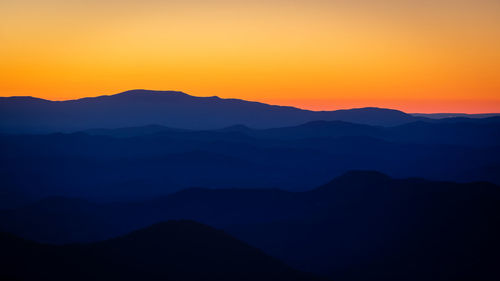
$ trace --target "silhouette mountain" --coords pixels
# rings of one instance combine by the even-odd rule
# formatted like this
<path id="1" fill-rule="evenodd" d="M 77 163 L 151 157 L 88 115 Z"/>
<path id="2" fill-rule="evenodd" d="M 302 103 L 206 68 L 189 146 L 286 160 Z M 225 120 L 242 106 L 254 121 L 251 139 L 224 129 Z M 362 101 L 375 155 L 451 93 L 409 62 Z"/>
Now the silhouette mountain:
<path id="1" fill-rule="evenodd" d="M 185 190 L 165 197 L 141 202 L 100 204 L 61 198 L 45 201 L 14 210 L 0 212 L 0 226 L 3 230 L 36 240 L 58 242 L 94 241 L 122 234 L 161 221 L 172 219 L 190 219 L 219 228 L 300 270 L 329 276 L 334 280 L 498 280 L 500 274 L 497 270 L 500 228 L 499 214 L 500 186 L 482 182 L 464 184 L 429 181 L 421 179 L 394 179 L 378 172 L 364 171 L 351 171 L 313 190 L 305 192 L 289 192 L 276 189 L 209 189 L 197 188 Z"/>
<path id="2" fill-rule="evenodd" d="M 129 137 L 159 135 L 174 138 L 186 138 L 202 140 L 211 135 L 215 138 L 221 139 L 233 133 L 259 139 L 297 139 L 320 138 L 328 137 L 333 138 L 355 136 L 377 138 L 390 141 L 399 141 L 429 144 L 449 144 L 475 146 L 496 145 L 500 142 L 500 117 L 476 118 L 475 119 L 461 118 L 448 118 L 442 119 L 437 122 L 432 120 L 412 122 L 397 126 L 388 127 L 359 124 L 342 121 L 331 121 L 317 120 L 295 126 L 265 129 L 256 129 L 243 125 L 234 125 L 220 129 L 199 131 L 193 130 L 185 130 L 156 125 L 110 129 L 91 129 L 82 132 L 92 135 L 101 135 L 117 137 Z M 225 135 L 219 133 L 226 133 Z"/>
<path id="3" fill-rule="evenodd" d="M 52 196 L 79 197 L 97 200 L 137 200 L 166 195 L 179 190 L 192 187 L 243 188 L 281 188 L 294 191 L 308 190 L 350 170 L 377 170 L 396 177 L 421 177 L 434 180 L 463 181 L 487 181 L 500 184 L 500 118 L 493 117 L 484 119 L 452 119 L 439 122 L 414 122 L 392 127 L 374 126 L 337 121 L 315 121 L 295 126 L 270 129 L 255 129 L 242 125 L 213 130 L 184 130 L 156 125 L 113 129 L 96 129 L 70 134 L 26 135 L 0 135 L 0 174 L 2 181 L 0 188 L 0 208 L 20 206 L 30 201 Z"/>
<path id="4" fill-rule="evenodd" d="M 104 135 L 116 137 L 130 137 L 147 135 L 151 135 L 159 133 L 171 133 L 188 132 L 187 130 L 165 127 L 167 126 L 155 125 L 146 125 L 148 126 L 128 127 L 119 128 L 111 129 L 93 129 L 85 130 L 84 133 L 91 135 Z"/>
<path id="5" fill-rule="evenodd" d="M 310 272 L 337 280 L 477 280 L 481 281 L 500 280 L 498 268 L 500 247 L 500 116 L 455 114 L 413 115 L 392 109 L 368 108 L 331 111 L 314 111 L 218 97 L 194 97 L 181 92 L 134 90 L 114 95 L 58 102 L 28 97 L 0 98 L 0 231 L 0 271 L 0 280 L 317 280 L 303 272 Z"/>
<path id="6" fill-rule="evenodd" d="M 411 115 L 419 117 L 423 117 L 435 119 L 450 118 L 460 117 L 471 118 L 486 118 L 491 117 L 500 116 L 500 113 L 491 113 L 475 114 L 455 113 L 432 113 L 428 114 L 422 113 L 412 113 Z"/>
<path id="7" fill-rule="evenodd" d="M 415 117 L 396 110 L 376 108 L 367 108 L 318 112 L 283 106 L 277 106 L 235 99 L 222 99 L 218 97 L 199 97 L 191 96 L 181 92 L 165 91 L 133 90 L 114 95 L 65 101 L 52 101 L 29 97 L 0 97 L 0 132 L 7 133 L 60 132 L 67 132 L 97 128 L 114 128 L 143 126 L 151 124 L 157 124 L 170 127 L 188 129 L 216 129 L 238 124 L 259 128 L 269 128 L 295 125 L 315 120 L 337 120 L 378 125 L 396 125 L 417 120 L 421 117 Z"/>
<path id="8" fill-rule="evenodd" d="M 117 238 L 90 244 L 73 244 L 61 246 L 31 242 L 6 233 L 0 233 L 0 243 L 1 247 L 0 258 L 2 269 L 0 273 L 1 280 L 187 280 L 191 281 L 198 280 L 319 280 L 313 276 L 304 274 L 294 270 L 275 259 L 219 230 L 191 221 L 169 221 L 164 223 L 159 223 Z"/>

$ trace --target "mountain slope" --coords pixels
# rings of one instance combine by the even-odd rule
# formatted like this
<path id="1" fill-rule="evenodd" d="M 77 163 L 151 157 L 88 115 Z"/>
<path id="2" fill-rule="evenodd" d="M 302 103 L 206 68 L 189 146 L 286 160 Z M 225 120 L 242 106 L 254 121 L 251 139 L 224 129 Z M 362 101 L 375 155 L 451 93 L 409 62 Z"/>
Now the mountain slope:
<path id="1" fill-rule="evenodd" d="M 295 140 L 316 138 L 363 137 L 369 137 L 392 141 L 425 144 L 439 144 L 476 146 L 494 146 L 500 144 L 500 117 L 479 118 L 481 119 L 457 118 L 447 118 L 438 120 L 416 121 L 397 126 L 388 127 L 359 124 L 342 121 L 327 121 L 321 120 L 309 122 L 295 126 L 265 129 L 255 129 L 240 124 L 214 130 L 183 130 L 157 125 L 111 129 L 91 129 L 82 132 L 91 135 L 98 135 L 118 137 L 153 137 L 158 136 L 179 139 L 195 139 L 201 141 L 208 139 L 227 139 L 229 135 L 235 136 L 259 139 Z"/>
<path id="2" fill-rule="evenodd" d="M 418 179 L 393 179 L 381 173 L 356 171 L 348 173 L 310 192 L 308 196 L 311 205 L 321 206 L 311 212 L 308 219 L 294 218 L 278 221 L 229 227 L 231 233 L 300 269 L 324 274 L 338 280 L 498 280 L 500 276 L 496 265 L 500 260 L 497 253 L 500 249 L 500 208 L 497 203 L 500 199 L 500 187 L 484 183 L 457 184 L 448 182 L 435 182 Z"/>
<path id="3" fill-rule="evenodd" d="M 306 275 L 291 269 L 278 261 L 216 229 L 189 221 L 168 221 L 170 222 L 156 224 L 145 229 L 138 230 L 124 236 L 92 244 L 76 244 L 60 246 L 31 242 L 5 233 L 0 233 L 0 260 L 2 267 L 0 274 L 3 280 L 187 280 L 191 281 L 200 280 L 317 280 L 312 276 Z"/>
<path id="4" fill-rule="evenodd" d="M 155 124 L 177 128 L 192 129 L 212 129 L 221 128 L 237 124 L 242 124 L 257 128 L 266 128 L 296 125 L 315 120 L 338 120 L 377 125 L 395 125 L 417 120 L 418 118 L 396 110 L 373 108 L 317 112 L 282 106 L 275 106 L 266 104 L 235 99 L 222 99 L 218 97 L 199 97 L 191 96 L 181 92 L 163 91 L 133 90 L 119 94 L 59 102 L 45 100 L 28 97 L 0 97 L 0 132 L 51 132 L 83 130 L 97 128 L 114 128 L 140 126 Z"/>
<path id="5" fill-rule="evenodd" d="M 253 129 L 241 125 L 215 130 L 196 131 L 172 129 L 160 126 L 91 130 L 85 133 L 34 135 L 0 135 L 0 176 L 2 180 L 0 187 L 0 207 L 11 207 L 29 200 L 53 196 L 80 197 L 107 200 L 135 200 L 168 194 L 188 187 L 247 188 L 280 188 L 297 191 L 308 190 L 349 170 L 377 170 L 396 177 L 421 177 L 434 180 L 444 180 L 461 182 L 478 181 L 500 182 L 500 118 L 489 118 L 467 122 L 459 121 L 441 123 L 415 122 L 393 127 L 372 126 L 338 121 L 314 121 L 297 126 L 271 129 Z"/>
<path id="6" fill-rule="evenodd" d="M 394 179 L 378 172 L 353 171 L 336 178 L 328 183 L 308 192 L 290 192 L 274 189 L 189 189 L 158 199 L 134 203 L 118 203 L 101 205 L 72 203 L 68 204 L 46 202 L 19 209 L 0 213 L 1 228 L 30 238 L 56 242 L 101 239 L 119 234 L 157 222 L 172 219 L 189 219 L 217 227 L 302 271 L 327 275 L 336 280 L 497 280 L 500 276 L 496 266 L 500 260 L 497 254 L 500 249 L 500 206 L 500 186 L 481 182 L 464 184 L 430 181 L 419 179 Z"/>
<path id="7" fill-rule="evenodd" d="M 358 124 L 341 121 L 313 121 L 296 126 L 260 130 L 247 128 L 239 126 L 232 126 L 219 131 L 230 132 L 238 132 L 255 138 L 264 139 L 273 139 L 292 140 L 318 138 L 361 137 L 368 137 L 382 139 L 387 141 L 413 143 L 426 144 L 437 144 L 479 146 L 497 146 L 500 142 L 500 117 L 491 117 L 480 119 L 454 118 L 444 119 L 437 121 L 420 121 L 412 122 L 397 126 L 386 127 Z"/>

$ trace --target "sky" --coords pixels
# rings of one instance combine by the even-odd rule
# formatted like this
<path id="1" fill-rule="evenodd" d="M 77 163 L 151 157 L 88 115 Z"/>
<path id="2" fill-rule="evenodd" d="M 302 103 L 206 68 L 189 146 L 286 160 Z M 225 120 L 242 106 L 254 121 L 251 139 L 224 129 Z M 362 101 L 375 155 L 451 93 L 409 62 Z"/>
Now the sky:
<path id="1" fill-rule="evenodd" d="M 413 113 L 450 112 L 483 113 L 500 111 L 500 0 L 435 0 L 431 1 L 389 0 L 288 0 L 232 0 L 8 0 L 1 0 L 0 5 L 0 96 L 32 96 L 54 100 L 63 100 L 117 93 L 132 89 L 175 90 L 198 96 L 218 96 L 224 98 L 237 98 L 318 110 L 373 106 L 394 108 Z"/>

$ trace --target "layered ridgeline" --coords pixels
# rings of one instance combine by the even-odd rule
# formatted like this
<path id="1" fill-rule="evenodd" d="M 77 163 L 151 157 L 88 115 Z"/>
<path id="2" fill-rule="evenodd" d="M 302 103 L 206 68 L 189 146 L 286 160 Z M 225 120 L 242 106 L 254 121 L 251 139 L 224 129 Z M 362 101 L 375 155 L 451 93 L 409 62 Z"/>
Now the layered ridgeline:
<path id="1" fill-rule="evenodd" d="M 290 126 L 316 120 L 337 120 L 376 125 L 397 125 L 417 120 L 421 117 L 415 117 L 396 110 L 373 108 L 316 112 L 290 107 L 269 105 L 261 103 L 235 99 L 224 99 L 217 97 L 199 97 L 191 96 L 181 92 L 165 91 L 134 90 L 114 95 L 65 101 L 52 101 L 29 97 L 0 97 L 0 133 L 67 132 L 96 128 L 112 128 L 158 124 L 171 127 L 194 129 L 215 129 L 238 124 L 259 128 Z"/>
<path id="2" fill-rule="evenodd" d="M 135 90 L 116 95 L 60 102 L 23 97 L 0 98 L 0 230 L 43 243 L 85 242 L 90 244 L 55 246 L 26 241 L 8 234 L 1 234 L 2 279 L 41 280 L 96 279 L 147 280 L 169 279 L 178 280 L 225 280 L 290 280 L 305 278 L 273 259 L 224 234 L 195 223 L 172 223 L 125 235 L 131 231 L 172 219 L 190 219 L 221 229 L 299 270 L 324 275 L 335 280 L 498 280 L 499 225 L 500 143 L 500 117 L 448 115 L 416 116 L 393 110 L 370 108 L 324 112 L 316 112 L 231 99 L 193 97 L 179 92 L 158 92 Z M 345 172 L 351 170 L 377 170 L 399 179 L 376 172 Z M 197 242 L 216 247 L 199 251 Z M 43 277 L 29 274 L 44 271 Z"/>
<path id="3" fill-rule="evenodd" d="M 112 129 L 90 129 L 82 132 L 67 134 L 25 135 L 0 135 L 0 174 L 2 181 L 0 188 L 0 207 L 7 207 L 50 196 L 64 196 L 90 198 L 102 200 L 126 200 L 164 195 L 190 187 L 239 188 L 279 188 L 297 191 L 309 190 L 349 170 L 362 169 L 376 170 L 398 177 L 422 177 L 427 179 L 457 181 L 487 181 L 500 184 L 500 117 L 491 117 L 483 119 L 452 118 L 435 122 L 419 121 L 391 127 L 375 126 L 337 121 L 315 121 L 295 126 L 270 129 L 253 129 L 243 125 L 238 125 L 215 130 L 191 130 L 171 128 L 158 125 Z"/>
<path id="4" fill-rule="evenodd" d="M 131 233 L 124 236 L 96 243 L 67 245 L 61 246 L 38 243 L 22 239 L 7 233 L 0 233 L 0 261 L 1 265 L 0 276 L 1 280 L 45 280 L 50 281 L 65 280 L 142 280 L 146 281 L 161 280 L 193 281 L 212 280 L 245 280 L 249 281 L 272 280 L 318 280 L 315 276 L 304 274 L 292 269 L 275 259 L 219 230 L 190 221 L 170 221 L 165 223 L 160 223 Z"/>
<path id="5" fill-rule="evenodd" d="M 0 212 L 1 229 L 34 240 L 57 243 L 81 241 L 95 241 L 118 235 L 161 221 L 172 219 L 191 219 L 219 228 L 300 270 L 329 276 L 334 280 L 498 280 L 500 276 L 498 269 L 500 245 L 498 238 L 500 234 L 500 186 L 486 183 L 459 184 L 448 182 L 436 182 L 419 179 L 393 179 L 380 173 L 359 171 L 348 173 L 308 192 L 291 192 L 275 189 L 189 189 L 161 198 L 142 202 L 98 204 L 79 199 L 57 198 L 47 199 L 26 207 Z"/>

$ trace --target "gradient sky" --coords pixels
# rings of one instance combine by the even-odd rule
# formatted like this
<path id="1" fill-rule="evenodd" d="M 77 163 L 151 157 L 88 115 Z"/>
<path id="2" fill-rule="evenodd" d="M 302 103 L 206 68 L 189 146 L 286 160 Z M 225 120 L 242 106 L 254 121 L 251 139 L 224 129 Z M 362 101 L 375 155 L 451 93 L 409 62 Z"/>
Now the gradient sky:
<path id="1" fill-rule="evenodd" d="M 234 1 L 214 0 L 46 0 L 1 0 L 0 5 L 0 96 L 27 95 L 56 100 L 61 100 L 115 93 L 131 89 L 179 90 L 194 95 L 239 98 L 313 109 L 331 109 L 370 106 L 389 107 L 411 112 L 500 112 L 500 0 L 435 0 L 431 1 L 387 0 L 334 1 L 318 0 L 273 1 L 269 0 Z"/>

